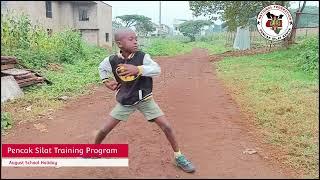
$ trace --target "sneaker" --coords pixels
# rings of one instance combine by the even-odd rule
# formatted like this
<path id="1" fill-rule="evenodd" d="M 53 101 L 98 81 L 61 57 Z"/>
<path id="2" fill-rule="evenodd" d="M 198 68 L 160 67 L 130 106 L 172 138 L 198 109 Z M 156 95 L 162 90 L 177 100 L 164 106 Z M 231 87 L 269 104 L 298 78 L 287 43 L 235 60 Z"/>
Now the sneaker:
<path id="1" fill-rule="evenodd" d="M 181 155 L 177 157 L 176 156 L 175 161 L 176 165 L 182 169 L 182 170 L 186 172 L 191 173 L 195 171 L 195 168 L 190 161 L 186 159 L 184 155 Z"/>

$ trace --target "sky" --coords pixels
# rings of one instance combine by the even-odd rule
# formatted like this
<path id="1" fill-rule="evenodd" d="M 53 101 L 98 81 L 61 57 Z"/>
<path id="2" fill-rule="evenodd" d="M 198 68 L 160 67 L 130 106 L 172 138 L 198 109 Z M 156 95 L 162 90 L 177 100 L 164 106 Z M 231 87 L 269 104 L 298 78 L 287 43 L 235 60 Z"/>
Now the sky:
<path id="1" fill-rule="evenodd" d="M 152 19 L 151 21 L 157 24 L 159 24 L 159 1 L 103 1 L 112 6 L 112 17 L 114 18 L 117 16 L 125 15 L 130 14 L 137 14 L 146 16 Z M 161 23 L 167 25 L 172 26 L 174 19 L 182 19 L 191 20 L 192 18 L 192 12 L 193 11 L 189 10 L 189 5 L 188 1 L 161 1 Z M 203 17 L 201 18 L 194 18 L 197 19 L 204 19 Z"/>
<path id="2" fill-rule="evenodd" d="M 114 18 L 117 16 L 132 14 L 137 14 L 146 16 L 152 19 L 151 21 L 159 25 L 159 1 L 103 1 L 112 6 L 112 17 Z M 197 19 L 207 19 L 204 17 L 193 17 L 192 12 L 189 8 L 189 4 L 188 1 L 161 1 L 161 23 L 168 25 L 171 27 L 175 19 L 184 19 L 188 20 Z M 306 5 L 319 6 L 319 1 L 307 1 Z M 291 1 L 291 8 L 297 8 L 300 1 Z M 214 22 L 217 24 L 221 24 L 221 20 Z"/>

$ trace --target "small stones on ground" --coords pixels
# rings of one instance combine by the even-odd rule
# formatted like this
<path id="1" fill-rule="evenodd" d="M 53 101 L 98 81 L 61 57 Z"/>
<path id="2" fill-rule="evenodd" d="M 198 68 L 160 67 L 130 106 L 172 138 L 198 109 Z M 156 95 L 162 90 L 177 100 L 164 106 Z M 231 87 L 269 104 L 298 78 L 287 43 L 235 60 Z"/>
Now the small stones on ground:
<path id="1" fill-rule="evenodd" d="M 31 111 L 32 104 L 30 107 L 29 105 L 26 109 L 26 111 Z"/>
<path id="2" fill-rule="evenodd" d="M 57 99 L 60 100 L 66 101 L 70 99 L 70 97 L 66 96 L 62 96 Z"/>
<path id="3" fill-rule="evenodd" d="M 243 151 L 243 154 L 247 154 L 251 155 L 256 153 L 258 152 L 254 149 L 247 149 L 249 148 L 245 149 L 245 151 Z"/>

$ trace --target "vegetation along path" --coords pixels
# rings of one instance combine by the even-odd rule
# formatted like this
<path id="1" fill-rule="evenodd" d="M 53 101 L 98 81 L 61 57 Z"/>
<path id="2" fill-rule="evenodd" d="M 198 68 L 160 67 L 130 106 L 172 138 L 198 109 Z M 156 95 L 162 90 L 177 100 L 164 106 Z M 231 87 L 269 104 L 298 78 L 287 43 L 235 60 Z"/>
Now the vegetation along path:
<path id="1" fill-rule="evenodd" d="M 278 163 L 272 162 L 265 146 L 254 133 L 254 129 L 246 119 L 240 115 L 239 109 L 218 79 L 210 62 L 207 51 L 195 48 L 191 53 L 174 57 L 164 57 L 156 59 L 162 68 L 161 76 L 155 78 L 154 89 L 154 97 L 169 119 L 176 133 L 183 153 L 192 160 L 198 170 L 193 174 L 184 173 L 173 164 L 173 155 L 172 150 L 162 131 L 155 124 L 147 122 L 139 112 L 134 113 L 126 123 L 120 123 L 102 143 L 129 143 L 129 167 L 113 168 L 103 167 L 74 168 L 70 167 L 52 168 L 6 168 L 2 167 L 1 172 L 3 178 L 38 178 L 42 177 L 59 178 L 125 178 L 134 177 L 191 178 L 288 178 L 292 177 L 290 172 L 280 167 Z M 36 129 L 32 123 L 20 123 L 15 130 L 2 138 L 2 143 L 93 143 L 95 134 L 106 119 L 107 115 L 115 103 L 114 93 L 102 86 L 95 89 L 94 93 L 71 100 L 62 108 L 54 113 L 50 120 L 44 117 L 36 121 L 42 128 Z M 245 153 L 249 149 L 254 149 L 255 153 Z"/>

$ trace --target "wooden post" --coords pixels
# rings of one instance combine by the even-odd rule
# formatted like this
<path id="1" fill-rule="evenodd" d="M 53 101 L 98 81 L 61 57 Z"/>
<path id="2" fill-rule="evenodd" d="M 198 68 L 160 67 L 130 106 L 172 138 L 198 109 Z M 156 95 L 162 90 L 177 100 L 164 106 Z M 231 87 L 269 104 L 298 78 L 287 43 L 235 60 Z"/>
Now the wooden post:
<path id="1" fill-rule="evenodd" d="M 306 32 L 305 36 L 307 39 L 307 34 L 308 28 L 306 28 Z"/>

